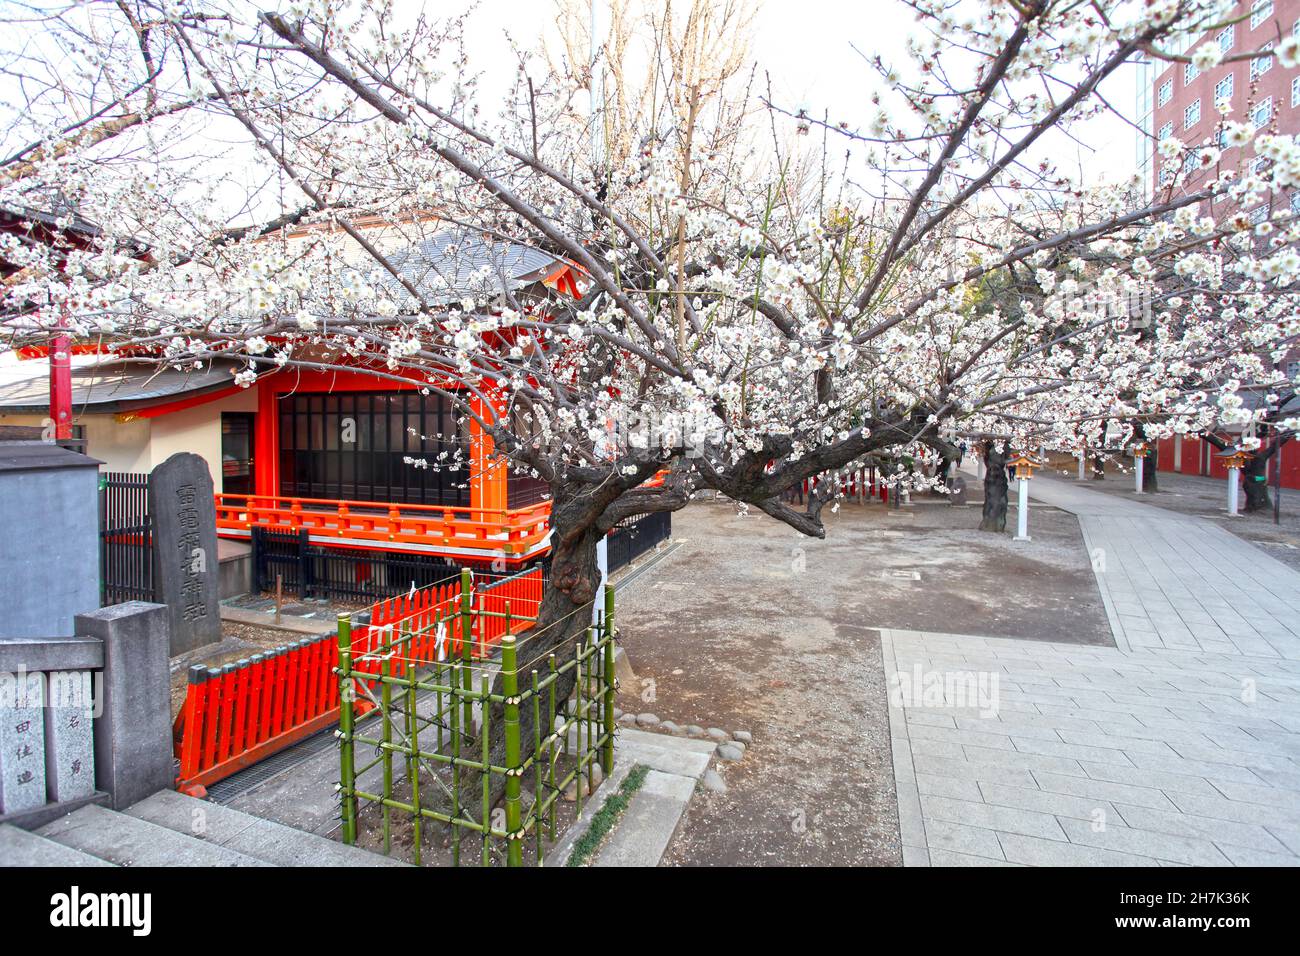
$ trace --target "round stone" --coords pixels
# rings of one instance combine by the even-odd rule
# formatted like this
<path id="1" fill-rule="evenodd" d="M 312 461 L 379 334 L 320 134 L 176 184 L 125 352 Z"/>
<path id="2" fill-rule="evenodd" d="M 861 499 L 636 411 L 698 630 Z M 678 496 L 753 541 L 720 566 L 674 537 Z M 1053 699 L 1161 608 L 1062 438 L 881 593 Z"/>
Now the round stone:
<path id="1" fill-rule="evenodd" d="M 739 761 L 743 755 L 743 751 L 734 743 L 727 743 L 718 747 L 717 754 L 721 759 L 729 761 Z"/>
<path id="2" fill-rule="evenodd" d="M 603 770 L 600 764 L 596 763 L 591 765 L 590 771 L 591 785 L 593 787 L 599 786 L 604 779 Z"/>
<path id="3" fill-rule="evenodd" d="M 733 733 L 732 736 L 735 740 L 747 744 L 752 743 L 752 735 L 749 731 L 739 730 Z"/>
<path id="4" fill-rule="evenodd" d="M 701 738 L 706 735 L 704 728 L 698 725 L 689 725 L 686 729 L 687 734 L 692 737 Z"/>
<path id="5" fill-rule="evenodd" d="M 738 749 L 742 755 L 747 751 L 747 745 L 740 741 L 733 741 L 728 742 L 727 746 Z"/>
<path id="6" fill-rule="evenodd" d="M 637 725 L 643 727 L 655 726 L 660 723 L 660 719 L 653 713 L 644 713 L 637 715 L 636 720 Z"/>
<path id="7" fill-rule="evenodd" d="M 727 742 L 731 740 L 731 735 L 721 728 L 712 727 L 707 730 L 707 736 L 711 739 L 720 742 Z"/>
<path id="8" fill-rule="evenodd" d="M 615 707 L 613 711 L 614 717 L 616 720 L 622 717 L 624 712 L 621 708 Z"/>
<path id="9" fill-rule="evenodd" d="M 625 726 L 634 726 L 636 723 L 636 715 L 625 713 L 616 719 L 618 723 Z"/>
<path id="10" fill-rule="evenodd" d="M 727 788 L 722 776 L 714 770 L 708 769 L 704 774 L 701 780 L 703 787 L 708 790 L 714 792 L 726 792 Z"/>
<path id="11" fill-rule="evenodd" d="M 675 723 L 671 721 L 665 721 L 660 724 L 659 729 L 670 734 L 676 734 L 680 732 L 681 728 Z"/>

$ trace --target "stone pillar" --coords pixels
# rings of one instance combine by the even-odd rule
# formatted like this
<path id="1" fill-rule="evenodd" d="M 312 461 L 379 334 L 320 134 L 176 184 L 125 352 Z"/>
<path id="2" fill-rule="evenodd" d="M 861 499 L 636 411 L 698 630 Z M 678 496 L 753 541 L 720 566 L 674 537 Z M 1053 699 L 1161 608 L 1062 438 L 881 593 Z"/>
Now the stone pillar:
<path id="1" fill-rule="evenodd" d="M 598 541 L 596 547 L 596 558 L 600 581 L 596 592 L 598 596 L 592 606 L 592 626 L 597 627 L 602 626 L 604 613 L 603 600 L 604 588 L 608 581 L 608 536 L 602 536 Z"/>
<path id="2" fill-rule="evenodd" d="M 44 675 L 39 672 L 20 671 L 0 675 L 0 814 L 11 814 L 40 807 L 46 804 L 45 740 L 43 714 L 44 692 Z"/>
<path id="3" fill-rule="evenodd" d="M 1031 540 L 1027 530 L 1028 512 L 1029 507 L 1028 494 L 1028 478 L 1019 478 L 1018 483 L 1018 501 L 1017 534 L 1015 540 L 1020 541 L 1027 541 Z"/>
<path id="4" fill-rule="evenodd" d="M 49 672 L 45 714 L 47 786 L 50 802 L 63 802 L 91 796 L 95 789 L 94 770 L 92 673 L 86 669 Z"/>
<path id="5" fill-rule="evenodd" d="M 1135 479 L 1136 485 L 1135 492 L 1138 494 L 1143 494 L 1145 451 L 1139 451 L 1135 456 Z"/>
<path id="6" fill-rule="evenodd" d="M 207 462 L 198 455 L 185 452 L 173 455 L 152 471 L 149 481 L 149 506 L 153 522 L 154 570 L 155 598 L 167 608 L 172 655 L 178 655 L 221 640 L 219 604 L 219 564 L 213 484 Z"/>
<path id="7" fill-rule="evenodd" d="M 1230 465 L 1227 470 L 1227 493 L 1227 508 L 1229 516 L 1239 516 L 1240 468 Z"/>
<path id="8" fill-rule="evenodd" d="M 1078 456 L 1078 469 L 1077 478 L 1081 481 L 1085 480 L 1086 474 L 1086 453 L 1081 452 Z"/>
<path id="9" fill-rule="evenodd" d="M 163 605 L 136 601 L 108 607 L 76 617 L 77 633 L 102 640 L 105 660 L 94 728 L 95 775 L 98 788 L 111 794 L 111 808 L 122 809 L 160 790 L 174 787 L 170 702 L 168 608 Z"/>

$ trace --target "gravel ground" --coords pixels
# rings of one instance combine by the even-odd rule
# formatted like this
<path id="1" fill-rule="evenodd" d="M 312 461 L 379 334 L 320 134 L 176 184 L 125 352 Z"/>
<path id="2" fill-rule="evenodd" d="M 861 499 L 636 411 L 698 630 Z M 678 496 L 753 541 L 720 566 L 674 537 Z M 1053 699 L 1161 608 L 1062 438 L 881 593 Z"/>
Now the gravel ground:
<path id="1" fill-rule="evenodd" d="M 1241 515 L 1237 518 L 1227 518 L 1226 482 L 1220 479 L 1162 471 L 1158 473 L 1159 492 L 1136 496 L 1134 489 L 1135 480 L 1132 471 L 1122 472 L 1113 462 L 1108 467 L 1105 480 L 1087 482 L 1088 489 L 1131 498 L 1143 503 L 1184 514 L 1213 518 L 1221 521 L 1225 528 L 1236 535 L 1261 547 L 1267 554 L 1300 571 L 1300 490 L 1282 489 L 1279 524 L 1274 525 L 1272 511 Z M 1057 471 L 1067 470 L 1070 477 L 1078 473 L 1065 463 Z"/>
<path id="2" fill-rule="evenodd" d="M 762 515 L 740 516 L 732 503 L 697 503 L 672 518 L 679 549 L 619 593 L 618 610 L 624 645 L 637 678 L 621 688 L 620 705 L 626 712 L 654 712 L 661 720 L 752 732 L 753 744 L 739 763 L 721 765 L 727 792 L 699 792 L 667 856 L 667 864 L 897 865 L 900 861 L 896 802 L 890 757 L 887 696 L 876 626 L 1110 644 L 1109 630 L 1074 517 L 1048 508 L 1034 508 L 1031 543 L 977 531 L 979 507 L 955 508 L 940 502 L 915 504 L 911 517 L 892 517 L 879 505 L 847 505 L 828 517 L 828 539 L 811 540 Z"/>
<path id="3" fill-rule="evenodd" d="M 171 698 L 173 720 L 179 712 L 185 698 L 189 667 L 197 663 L 207 667 L 217 667 L 303 639 L 306 635 L 282 630 L 222 621 L 222 641 L 171 659 L 170 666 Z"/>

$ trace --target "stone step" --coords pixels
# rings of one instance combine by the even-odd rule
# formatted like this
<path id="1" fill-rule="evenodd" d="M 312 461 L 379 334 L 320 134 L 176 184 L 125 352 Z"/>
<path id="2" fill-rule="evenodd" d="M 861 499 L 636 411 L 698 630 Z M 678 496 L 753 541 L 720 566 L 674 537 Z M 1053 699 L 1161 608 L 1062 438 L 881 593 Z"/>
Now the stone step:
<path id="1" fill-rule="evenodd" d="M 262 860 L 198 839 L 126 814 L 91 805 L 82 808 L 39 829 L 38 834 L 63 845 L 121 866 L 267 866 Z"/>
<path id="2" fill-rule="evenodd" d="M 0 824 L 0 867 L 111 867 L 115 864 L 87 854 L 11 824 Z"/>
<path id="3" fill-rule="evenodd" d="M 407 866 L 402 861 L 341 844 L 325 837 L 300 830 L 229 807 L 170 791 L 161 791 L 127 809 L 127 815 L 168 829 L 211 845 L 224 848 L 278 866 L 314 866 L 337 867 L 379 866 Z"/>

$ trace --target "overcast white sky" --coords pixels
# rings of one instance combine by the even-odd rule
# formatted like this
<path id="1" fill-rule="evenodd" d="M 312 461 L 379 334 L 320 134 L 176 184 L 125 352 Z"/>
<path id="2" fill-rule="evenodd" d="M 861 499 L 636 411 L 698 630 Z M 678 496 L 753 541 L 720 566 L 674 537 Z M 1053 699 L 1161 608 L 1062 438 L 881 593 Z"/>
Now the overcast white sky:
<path id="1" fill-rule="evenodd" d="M 917 28 L 912 12 L 894 0 L 761 0 L 755 30 L 754 56 L 772 78 L 774 95 L 793 108 L 805 107 L 814 116 L 828 109 L 831 121 L 867 122 L 872 113 L 869 97 L 875 79 L 864 58 L 878 52 L 889 62 L 905 63 L 904 41 Z M 494 91 L 492 63 L 501 63 L 507 71 L 510 63 L 504 28 L 519 42 L 544 34 L 554 22 L 554 8 L 550 0 L 481 0 L 469 31 L 471 62 L 483 73 L 482 92 L 489 95 Z M 1097 118 L 1080 131 L 1088 150 L 1060 136 L 1050 147 L 1055 160 L 1077 164 L 1089 182 L 1114 181 L 1132 174 L 1136 164 L 1136 133 L 1128 123 L 1112 118 Z M 1136 68 L 1125 67 L 1101 89 L 1109 102 L 1132 119 L 1136 100 Z M 450 0 L 438 8 L 448 12 L 469 7 L 467 0 Z"/>

